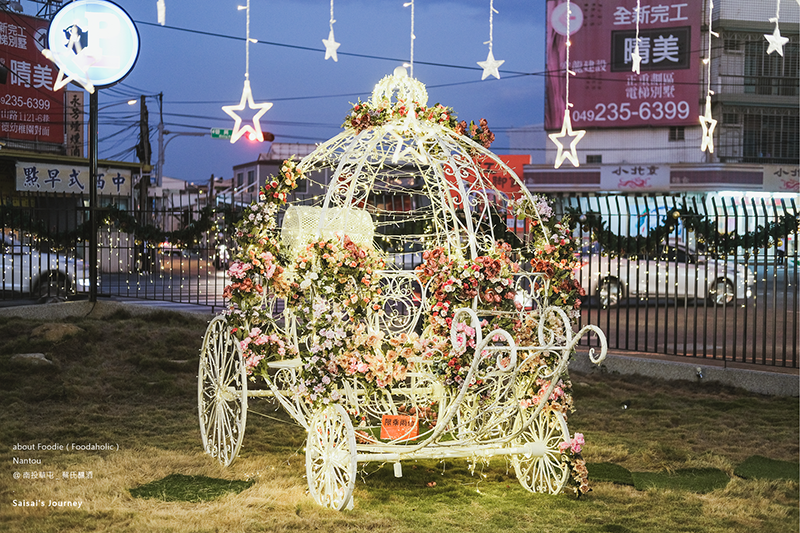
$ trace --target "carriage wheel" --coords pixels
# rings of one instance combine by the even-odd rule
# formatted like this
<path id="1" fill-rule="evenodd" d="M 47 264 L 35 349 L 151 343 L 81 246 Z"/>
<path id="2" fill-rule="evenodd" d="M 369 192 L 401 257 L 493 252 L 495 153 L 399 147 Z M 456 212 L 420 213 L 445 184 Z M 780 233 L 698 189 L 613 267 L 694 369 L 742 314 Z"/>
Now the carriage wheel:
<path id="1" fill-rule="evenodd" d="M 316 502 L 325 507 L 337 510 L 352 506 L 352 498 L 357 468 L 355 434 L 349 416 L 341 405 L 329 405 L 315 414 L 311 421 L 306 446 L 306 470 L 309 489 Z"/>
<path id="2" fill-rule="evenodd" d="M 211 321 L 205 333 L 201 354 L 198 375 L 198 407 L 201 434 L 205 451 L 225 466 L 230 465 L 238 454 L 244 436 L 247 410 L 247 375 L 239 341 L 232 335 L 224 317 L 218 316 Z"/>
<path id="3" fill-rule="evenodd" d="M 561 462 L 561 455 L 559 449 L 559 444 L 570 439 L 565 417 L 559 412 L 542 410 L 515 440 L 514 445 L 522 445 L 530 443 L 535 443 L 536 452 L 528 454 L 520 454 L 512 455 L 511 459 L 518 479 L 524 488 L 535 493 L 543 493 L 556 494 L 562 490 L 568 480 L 569 468 L 566 464 Z M 524 424 L 528 422 L 521 412 L 515 421 L 514 430 L 516 431 Z"/>

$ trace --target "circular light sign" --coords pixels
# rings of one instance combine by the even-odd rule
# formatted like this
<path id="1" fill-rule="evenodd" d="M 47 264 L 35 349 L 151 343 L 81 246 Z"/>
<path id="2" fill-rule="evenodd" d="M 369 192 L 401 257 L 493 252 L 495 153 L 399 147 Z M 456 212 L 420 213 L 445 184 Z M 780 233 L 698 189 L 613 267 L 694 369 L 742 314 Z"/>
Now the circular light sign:
<path id="1" fill-rule="evenodd" d="M 49 27 L 47 45 L 57 66 L 69 77 L 88 80 L 96 87 L 103 87 L 115 84 L 124 78 L 133 68 L 138 58 L 140 43 L 138 31 L 132 19 L 120 6 L 105 0 L 78 0 L 64 5 L 54 16 Z"/>
<path id="2" fill-rule="evenodd" d="M 554 31 L 560 35 L 565 36 L 567 32 L 567 18 L 569 15 L 569 31 L 570 35 L 575 34 L 582 26 L 584 19 L 583 13 L 581 9 L 577 4 L 570 2 L 565 2 L 555 7 L 551 14 L 551 24 Z M 570 15 L 567 14 L 569 11 Z"/>

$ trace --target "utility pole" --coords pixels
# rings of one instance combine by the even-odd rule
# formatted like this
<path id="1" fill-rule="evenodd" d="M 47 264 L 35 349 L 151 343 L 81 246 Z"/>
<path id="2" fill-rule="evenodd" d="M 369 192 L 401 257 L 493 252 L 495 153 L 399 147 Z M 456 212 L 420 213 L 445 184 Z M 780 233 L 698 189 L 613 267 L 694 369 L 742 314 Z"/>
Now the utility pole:
<path id="1" fill-rule="evenodd" d="M 150 206 L 149 197 L 149 190 L 151 170 L 151 148 L 149 136 L 149 119 L 145 95 L 140 95 L 140 122 L 139 141 L 136 147 L 137 156 L 141 164 L 141 175 L 139 183 L 139 221 L 142 226 L 146 225 L 150 220 L 148 212 Z M 134 248 L 135 257 L 134 261 L 139 264 L 141 271 L 150 271 L 152 264 L 150 257 L 149 243 L 143 242 L 137 242 Z"/>
<path id="2" fill-rule="evenodd" d="M 159 151 L 157 165 L 156 186 L 162 186 L 164 158 L 164 133 L 165 135 L 163 119 L 163 92 L 158 94 L 159 102 L 159 113 L 158 136 Z"/>
<path id="3" fill-rule="evenodd" d="M 146 215 L 145 212 L 149 206 L 148 193 L 150 178 L 151 156 L 151 147 L 149 139 L 149 119 L 148 112 L 144 95 L 140 95 L 140 122 L 139 143 L 137 146 L 137 154 L 139 159 L 143 166 L 142 176 L 140 182 L 140 205 L 143 212 L 143 219 Z"/>

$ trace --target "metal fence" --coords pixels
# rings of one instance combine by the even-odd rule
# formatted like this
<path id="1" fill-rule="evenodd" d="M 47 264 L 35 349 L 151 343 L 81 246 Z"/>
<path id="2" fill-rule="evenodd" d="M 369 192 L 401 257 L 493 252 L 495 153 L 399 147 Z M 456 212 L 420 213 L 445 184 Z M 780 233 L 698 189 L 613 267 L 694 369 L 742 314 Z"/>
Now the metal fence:
<path id="1" fill-rule="evenodd" d="M 598 324 L 606 333 L 611 349 L 711 359 L 727 362 L 797 368 L 800 338 L 797 199 L 672 197 L 668 196 L 564 196 L 556 200 L 562 212 L 573 211 L 578 223 L 575 233 L 581 240 L 579 280 L 587 293 L 583 300 L 580 322 Z M 167 301 L 207 306 L 218 312 L 225 308 L 223 290 L 228 281 L 226 271 L 231 231 L 230 203 L 218 206 L 203 204 L 203 197 L 186 197 L 177 204 L 164 205 L 143 213 L 106 207 L 99 239 L 99 296 Z M 88 267 L 83 261 L 87 244 L 85 203 L 73 196 L 55 197 L 30 196 L 12 201 L 0 198 L 0 228 L 3 234 L 1 296 L 3 300 L 47 301 L 55 297 L 87 297 Z M 413 269 L 413 260 L 397 263 Z M 174 236 L 172 243 L 163 236 Z"/>
<path id="2" fill-rule="evenodd" d="M 587 295 L 581 321 L 599 325 L 606 333 L 611 349 L 719 360 L 725 363 L 746 363 L 797 368 L 800 328 L 798 308 L 798 223 L 796 198 L 781 199 L 732 196 L 612 196 L 566 196 L 561 199 L 563 209 L 578 208 L 581 213 L 578 226 L 582 244 L 580 278 Z"/>

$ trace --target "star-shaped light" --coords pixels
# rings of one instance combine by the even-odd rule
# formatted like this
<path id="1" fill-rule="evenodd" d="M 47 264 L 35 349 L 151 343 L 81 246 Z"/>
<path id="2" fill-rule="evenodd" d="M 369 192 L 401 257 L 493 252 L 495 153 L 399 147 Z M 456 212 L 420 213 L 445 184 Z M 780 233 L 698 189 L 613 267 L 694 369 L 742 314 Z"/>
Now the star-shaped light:
<path id="1" fill-rule="evenodd" d="M 482 77 L 481 80 L 485 80 L 489 75 L 491 75 L 498 79 L 500 79 L 498 68 L 506 61 L 502 60 L 497 60 L 494 58 L 492 50 L 490 48 L 486 61 L 476 63 L 483 69 Z"/>
<path id="2" fill-rule="evenodd" d="M 553 133 L 548 135 L 551 140 L 555 143 L 558 149 L 555 160 L 554 168 L 558 169 L 565 159 L 569 159 L 574 167 L 579 167 L 579 162 L 576 150 L 577 143 L 581 140 L 586 133 L 586 130 L 581 130 L 573 131 L 570 117 L 568 109 L 565 109 L 564 117 L 561 131 L 557 134 Z M 565 152 L 563 143 L 558 140 L 565 137 L 572 138 L 569 151 Z"/>
<path id="3" fill-rule="evenodd" d="M 703 132 L 702 131 L 701 151 L 705 151 L 707 148 L 709 153 L 714 153 L 713 133 L 718 120 L 713 119 L 711 112 L 710 100 L 706 100 L 705 114 L 699 117 L 700 122 Z"/>
<path id="4" fill-rule="evenodd" d="M 261 129 L 259 120 L 261 116 L 274 105 L 269 102 L 260 103 L 258 104 L 254 103 L 249 81 L 245 79 L 242 96 L 239 105 L 222 106 L 222 110 L 234 119 L 235 123 L 231 137 L 231 143 L 235 143 L 241 136 L 250 131 L 259 142 L 263 142 L 263 133 Z M 253 117 L 253 126 L 248 124 L 242 127 L 241 123 L 243 119 L 235 112 L 244 110 L 246 102 L 249 109 L 257 109 L 258 111 Z"/>
<path id="5" fill-rule="evenodd" d="M 157 0 L 157 20 L 160 25 L 165 26 L 165 19 L 166 9 L 164 0 Z"/>
<path id="6" fill-rule="evenodd" d="M 631 55 L 632 63 L 632 71 L 637 74 L 640 74 L 640 66 L 642 58 L 639 52 L 639 47 L 637 42 L 635 49 Z"/>
<path id="7" fill-rule="evenodd" d="M 336 62 L 338 62 L 337 50 L 341 43 L 336 42 L 334 36 L 334 31 L 332 27 L 331 27 L 328 39 L 323 39 L 322 41 L 324 44 L 326 49 L 325 54 L 325 60 L 332 58 Z"/>
<path id="8" fill-rule="evenodd" d="M 781 36 L 779 28 L 776 22 L 776 26 L 772 34 L 763 34 L 769 44 L 767 51 L 767 54 L 771 54 L 773 51 L 777 51 L 782 57 L 784 55 L 783 50 L 784 45 L 788 43 L 789 39 L 785 37 Z"/>
<path id="9" fill-rule="evenodd" d="M 93 84 L 88 78 L 86 74 L 88 68 L 96 62 L 97 58 L 84 53 L 85 49 L 80 52 L 85 54 L 79 63 L 76 55 L 75 63 L 84 71 L 84 77 L 77 74 L 65 76 L 63 65 L 57 56 L 50 49 L 43 49 L 42 54 L 49 60 L 59 67 L 59 71 L 53 85 L 53 91 L 57 91 L 69 84 L 70 82 L 74 82 L 83 86 L 89 93 L 93 93 L 95 89 Z"/>

